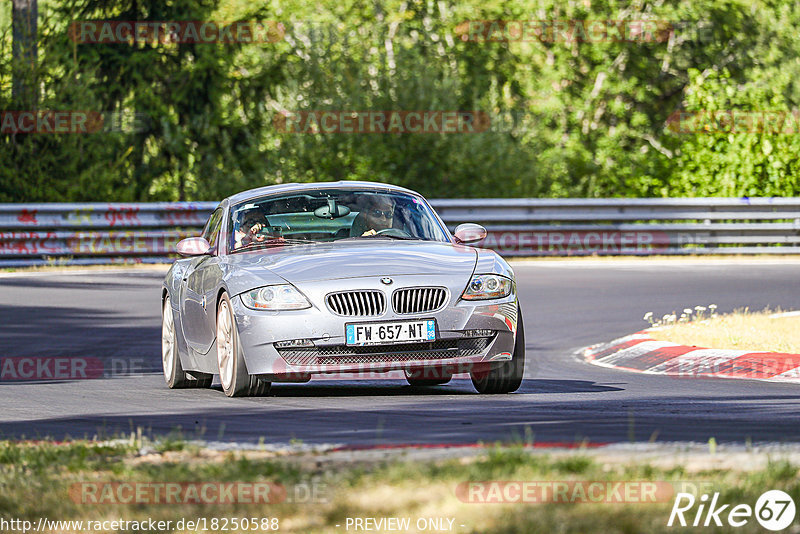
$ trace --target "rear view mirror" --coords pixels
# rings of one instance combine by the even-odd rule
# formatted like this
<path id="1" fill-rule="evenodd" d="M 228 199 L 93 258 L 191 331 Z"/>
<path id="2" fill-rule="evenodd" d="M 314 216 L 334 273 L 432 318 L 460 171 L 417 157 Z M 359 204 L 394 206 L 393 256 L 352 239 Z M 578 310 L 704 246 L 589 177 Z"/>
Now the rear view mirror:
<path id="1" fill-rule="evenodd" d="M 208 254 L 210 252 L 211 246 L 205 238 L 201 237 L 191 237 L 182 240 L 177 243 L 176 248 L 177 253 L 183 256 L 199 256 Z"/>
<path id="2" fill-rule="evenodd" d="M 483 227 L 477 224 L 471 223 L 465 223 L 456 227 L 454 234 L 456 241 L 460 244 L 467 244 L 476 243 L 486 238 L 487 234 L 487 230 Z"/>
<path id="3" fill-rule="evenodd" d="M 344 205 L 337 204 L 334 199 L 328 199 L 327 205 L 318 208 L 314 210 L 315 217 L 333 219 L 343 217 L 350 213 L 350 208 Z"/>

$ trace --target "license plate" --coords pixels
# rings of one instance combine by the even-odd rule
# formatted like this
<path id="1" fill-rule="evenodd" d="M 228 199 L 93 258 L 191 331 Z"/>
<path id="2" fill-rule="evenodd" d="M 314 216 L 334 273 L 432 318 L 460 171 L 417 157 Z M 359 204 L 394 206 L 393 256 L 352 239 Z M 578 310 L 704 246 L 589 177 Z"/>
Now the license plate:
<path id="1" fill-rule="evenodd" d="M 383 323 L 368 323 L 346 324 L 346 345 L 365 345 L 409 342 L 432 341 L 436 339 L 434 318 L 425 320 Z"/>

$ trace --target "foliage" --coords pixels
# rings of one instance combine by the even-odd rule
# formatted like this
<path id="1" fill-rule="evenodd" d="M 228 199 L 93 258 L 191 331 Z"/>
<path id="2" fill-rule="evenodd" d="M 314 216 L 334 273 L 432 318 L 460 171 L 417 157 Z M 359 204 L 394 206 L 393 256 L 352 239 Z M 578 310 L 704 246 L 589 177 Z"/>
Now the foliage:
<path id="1" fill-rule="evenodd" d="M 40 0 L 39 51 L 40 110 L 88 110 L 139 117 L 130 128 L 94 134 L 0 134 L 0 201 L 135 201 L 219 198 L 245 188 L 281 182 L 362 179 L 390 182 L 410 187 L 432 197 L 533 197 L 792 196 L 800 193 L 797 134 L 684 132 L 668 128 L 673 113 L 721 110 L 794 111 L 798 109 L 800 5 L 770 0 L 718 0 L 666 2 L 471 0 L 465 2 L 408 0 L 302 2 L 295 0 L 252 2 L 241 0 L 66 0 L 60 3 Z M 463 134 L 283 133 L 275 126 L 276 113 L 305 111 L 476 110 L 494 118 L 490 131 Z M 194 43 L 84 44 L 70 40 L 69 22 L 86 20 L 281 21 L 286 37 L 274 43 Z M 513 40 L 469 39 L 469 22 L 495 20 L 560 21 L 659 21 L 658 39 L 567 39 Z M 9 3 L 0 4 L 0 110 L 23 110 L 11 97 L 11 17 Z"/>

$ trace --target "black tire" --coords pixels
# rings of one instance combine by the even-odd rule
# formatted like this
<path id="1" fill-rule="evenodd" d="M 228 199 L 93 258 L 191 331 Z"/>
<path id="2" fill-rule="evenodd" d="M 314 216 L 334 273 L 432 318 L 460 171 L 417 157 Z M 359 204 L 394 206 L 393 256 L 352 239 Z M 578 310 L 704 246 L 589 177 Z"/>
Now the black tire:
<path id="1" fill-rule="evenodd" d="M 477 391 L 484 394 L 495 394 L 510 393 L 516 391 L 521 385 L 524 373 L 525 359 L 525 341 L 523 320 L 520 307 L 518 307 L 517 331 L 513 354 L 511 360 L 499 366 L 488 371 L 470 373 L 473 384 Z"/>
<path id="2" fill-rule="evenodd" d="M 271 388 L 271 382 L 263 381 L 256 375 L 250 375 L 247 370 L 240 344 L 234 316 L 231 303 L 227 293 L 223 293 L 217 307 L 217 358 L 220 375 L 220 380 L 224 393 L 229 397 L 262 396 L 268 394 Z M 230 363 L 226 358 L 231 358 Z M 227 314 L 227 322 L 224 315 Z M 230 364 L 231 368 L 226 367 Z"/>
<path id="3" fill-rule="evenodd" d="M 162 310 L 162 366 L 166 383 L 170 389 L 201 388 L 207 388 L 211 386 L 213 375 L 196 372 L 187 372 L 183 370 L 177 347 L 176 332 L 169 294 L 164 299 Z"/>
<path id="4" fill-rule="evenodd" d="M 442 369 L 436 368 L 432 378 L 431 373 L 424 369 L 405 370 L 406 379 L 409 385 L 417 387 L 443 385 L 448 383 L 452 378 L 452 374 L 448 374 Z"/>

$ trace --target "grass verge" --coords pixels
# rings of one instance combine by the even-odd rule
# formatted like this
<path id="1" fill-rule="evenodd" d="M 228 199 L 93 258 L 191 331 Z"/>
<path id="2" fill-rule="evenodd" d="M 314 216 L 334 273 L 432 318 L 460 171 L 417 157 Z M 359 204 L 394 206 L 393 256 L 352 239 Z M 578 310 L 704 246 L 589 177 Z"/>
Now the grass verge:
<path id="1" fill-rule="evenodd" d="M 784 460 L 768 462 L 764 468 L 742 472 L 701 468 L 689 472 L 679 463 L 667 468 L 629 461 L 611 462 L 577 452 L 556 456 L 518 447 L 490 448 L 476 456 L 439 460 L 417 461 L 397 459 L 368 464 L 303 461 L 270 453 L 216 452 L 173 441 L 159 451 L 141 455 L 138 448 L 124 442 L 113 445 L 74 441 L 66 444 L 0 442 L 0 517 L 25 519 L 36 523 L 41 517 L 63 520 L 100 521 L 118 519 L 139 521 L 151 519 L 174 522 L 166 531 L 184 532 L 174 526 L 179 519 L 218 518 L 277 518 L 281 532 L 346 532 L 347 518 L 410 518 L 411 532 L 424 531 L 415 523 L 421 519 L 452 520 L 451 532 L 594 532 L 617 533 L 644 532 L 674 532 L 676 527 L 666 527 L 675 496 L 659 492 L 659 502 L 637 502 L 637 498 L 625 497 L 626 503 L 585 502 L 571 491 L 542 503 L 498 503 L 468 502 L 470 494 L 456 489 L 468 481 L 515 481 L 569 484 L 570 489 L 590 482 L 635 484 L 654 480 L 671 488 L 703 487 L 706 493 L 720 492 L 719 502 L 754 505 L 759 495 L 770 489 L 782 489 L 800 503 L 798 468 Z M 287 500 L 270 504 L 199 504 L 193 502 L 172 504 L 84 504 L 75 488 L 86 483 L 203 483 L 201 482 L 276 483 L 286 489 Z M 736 532 L 755 532 L 760 528 L 754 518 Z M 264 531 L 268 529 L 230 528 L 227 532 Z M 471 495 L 479 501 L 491 496 L 485 491 Z M 219 523 L 215 531 L 224 530 Z"/>
<path id="2" fill-rule="evenodd" d="M 691 346 L 720 349 L 747 350 L 757 352 L 775 352 L 800 354 L 800 316 L 782 316 L 774 311 L 767 310 L 753 312 L 744 307 L 729 314 L 707 317 L 697 317 L 689 321 L 670 324 L 649 331 L 653 339 Z"/>

